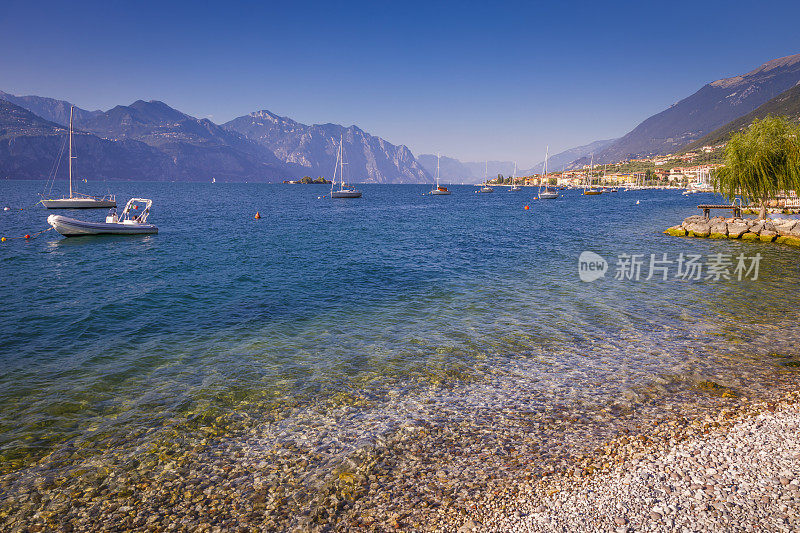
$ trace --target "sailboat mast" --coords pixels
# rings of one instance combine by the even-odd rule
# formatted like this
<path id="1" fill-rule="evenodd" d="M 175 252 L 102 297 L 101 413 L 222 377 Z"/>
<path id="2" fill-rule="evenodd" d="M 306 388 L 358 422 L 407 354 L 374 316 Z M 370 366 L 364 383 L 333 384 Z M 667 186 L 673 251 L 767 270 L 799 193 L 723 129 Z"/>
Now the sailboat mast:
<path id="1" fill-rule="evenodd" d="M 440 153 L 437 152 L 437 166 L 436 183 L 437 189 L 439 188 L 440 170 Z"/>
<path id="2" fill-rule="evenodd" d="M 547 145 L 546 148 L 546 153 L 544 165 L 544 172 L 543 179 L 545 179 L 545 192 L 549 192 L 549 180 L 547 180 L 548 167 L 549 145 Z"/>
<path id="3" fill-rule="evenodd" d="M 73 120 L 74 106 L 71 106 L 70 114 L 69 135 L 69 198 L 73 198 L 72 179 L 72 172 L 73 158 L 72 154 L 73 142 Z"/>

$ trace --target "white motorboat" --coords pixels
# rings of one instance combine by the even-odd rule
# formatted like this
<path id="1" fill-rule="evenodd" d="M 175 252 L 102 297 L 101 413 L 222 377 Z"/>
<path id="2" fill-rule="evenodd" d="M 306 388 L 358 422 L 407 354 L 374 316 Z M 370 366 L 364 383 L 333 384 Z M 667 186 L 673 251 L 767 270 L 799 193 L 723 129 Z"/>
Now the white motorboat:
<path id="1" fill-rule="evenodd" d="M 119 217 L 114 209 L 106 218 L 106 222 L 96 222 L 84 221 L 60 215 L 49 215 L 47 221 L 57 232 L 66 237 L 111 234 L 124 234 L 128 235 L 157 233 L 158 229 L 155 225 L 146 223 L 153 200 L 138 198 L 131 198 Z"/>
<path id="2" fill-rule="evenodd" d="M 450 195 L 452 191 L 450 191 L 445 187 L 440 186 L 439 180 L 440 176 L 440 167 L 439 162 L 440 158 L 440 154 L 437 153 L 437 164 L 436 183 L 436 187 L 428 193 L 434 195 Z"/>
<path id="3" fill-rule="evenodd" d="M 346 186 L 343 177 L 344 162 L 343 141 L 343 137 L 340 137 L 340 145 L 339 150 L 337 153 L 337 159 L 332 182 L 331 183 L 331 198 L 358 198 L 362 197 L 362 192 L 352 187 Z M 340 190 L 335 190 L 337 168 L 339 171 Z"/>
<path id="4" fill-rule="evenodd" d="M 69 197 L 53 199 L 47 198 L 43 198 L 41 202 L 47 209 L 75 209 L 98 208 L 113 208 L 117 206 L 114 195 L 108 195 L 100 197 L 96 196 L 91 196 L 75 192 L 72 185 L 73 179 L 73 161 L 75 158 L 73 155 L 73 122 L 74 106 L 72 106 L 70 113 L 69 138 Z"/>
<path id="5" fill-rule="evenodd" d="M 547 175 L 547 165 L 549 153 L 549 145 L 546 149 L 546 154 L 543 166 L 543 174 L 540 183 L 538 195 L 539 199 L 555 199 L 559 198 L 559 193 L 555 191 L 549 191 L 549 185 Z M 545 183 L 544 191 L 542 191 L 541 182 L 544 179 Z"/>

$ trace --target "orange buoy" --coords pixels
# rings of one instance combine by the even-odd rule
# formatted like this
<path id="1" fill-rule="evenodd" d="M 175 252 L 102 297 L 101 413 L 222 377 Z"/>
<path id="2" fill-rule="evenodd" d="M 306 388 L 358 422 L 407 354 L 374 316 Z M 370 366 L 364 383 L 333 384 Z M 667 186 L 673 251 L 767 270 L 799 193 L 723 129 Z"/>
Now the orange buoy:
<path id="1" fill-rule="evenodd" d="M 524 208 L 524 210 L 528 210 L 530 209 L 529 205 L 525 205 Z"/>
<path id="2" fill-rule="evenodd" d="M 255 216 L 254 218 L 256 219 L 260 219 L 261 217 L 259 212 L 256 212 Z"/>
<path id="3" fill-rule="evenodd" d="M 30 239 L 31 236 L 28 234 L 27 234 L 23 237 L 26 239 Z"/>
<path id="4" fill-rule="evenodd" d="M 132 206 L 134 210 L 136 210 L 140 207 L 138 205 L 134 205 Z"/>
<path id="5" fill-rule="evenodd" d="M 6 237 L 2 237 L 1 239 L 0 237 L 0 242 L 5 242 L 7 240 Z"/>

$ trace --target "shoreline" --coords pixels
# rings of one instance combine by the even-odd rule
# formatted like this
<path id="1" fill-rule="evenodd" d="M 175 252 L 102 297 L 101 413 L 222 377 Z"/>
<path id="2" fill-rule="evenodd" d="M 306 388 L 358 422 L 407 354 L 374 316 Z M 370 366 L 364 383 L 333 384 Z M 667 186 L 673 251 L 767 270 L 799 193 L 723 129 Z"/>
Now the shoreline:
<path id="1" fill-rule="evenodd" d="M 685 424 L 678 418 L 639 435 L 618 437 L 582 461 L 582 469 L 547 477 L 486 498 L 459 528 L 459 532 L 482 531 L 671 531 L 675 530 L 704 531 L 753 530 L 764 528 L 781 531 L 800 529 L 800 391 L 792 391 L 778 399 L 747 402 L 733 409 L 726 407 Z"/>

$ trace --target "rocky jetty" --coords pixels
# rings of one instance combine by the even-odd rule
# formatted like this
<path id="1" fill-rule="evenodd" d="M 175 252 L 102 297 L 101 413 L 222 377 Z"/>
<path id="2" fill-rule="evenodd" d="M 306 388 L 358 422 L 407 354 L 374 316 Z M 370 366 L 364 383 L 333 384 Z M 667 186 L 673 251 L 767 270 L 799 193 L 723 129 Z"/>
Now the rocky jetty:
<path id="1" fill-rule="evenodd" d="M 668 228 L 664 233 L 674 236 L 682 236 L 721 239 L 739 239 L 747 241 L 775 242 L 795 246 L 800 246 L 800 220 L 794 219 L 774 219 L 762 220 L 747 218 L 725 218 L 720 216 L 707 219 L 699 214 L 685 218 L 682 224 Z"/>

